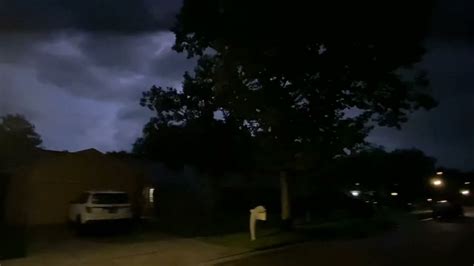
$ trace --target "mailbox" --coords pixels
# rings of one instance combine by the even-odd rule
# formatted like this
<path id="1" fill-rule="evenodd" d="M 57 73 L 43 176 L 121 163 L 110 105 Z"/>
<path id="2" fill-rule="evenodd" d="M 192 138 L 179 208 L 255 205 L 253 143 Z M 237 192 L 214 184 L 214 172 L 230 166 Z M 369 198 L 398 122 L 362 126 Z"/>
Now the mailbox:
<path id="1" fill-rule="evenodd" d="M 266 221 L 266 210 L 263 206 L 259 206 L 251 210 L 254 212 L 256 220 L 259 220 Z"/>
<path id="2" fill-rule="evenodd" d="M 258 206 L 250 210 L 250 234 L 251 240 L 255 240 L 256 239 L 255 232 L 256 226 L 256 222 L 257 220 L 266 221 L 267 217 L 266 210 L 263 206 Z"/>

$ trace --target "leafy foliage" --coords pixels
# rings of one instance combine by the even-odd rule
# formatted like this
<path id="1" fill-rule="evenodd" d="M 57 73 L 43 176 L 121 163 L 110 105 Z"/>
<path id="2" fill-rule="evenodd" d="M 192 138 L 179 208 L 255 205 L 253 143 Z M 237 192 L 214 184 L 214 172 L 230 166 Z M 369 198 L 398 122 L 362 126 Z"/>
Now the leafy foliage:
<path id="1" fill-rule="evenodd" d="M 185 0 L 173 31 L 176 35 L 175 50 L 199 58 L 195 74 L 184 74 L 183 89 L 154 87 L 143 95 L 142 103 L 157 114 L 145 127 L 144 136 L 136 144 L 144 153 L 158 152 L 155 147 L 165 147 L 160 159 L 172 158 L 178 161 L 183 153 L 218 146 L 218 139 L 234 140 L 218 131 L 224 127 L 248 140 L 252 147 L 245 150 L 258 168 L 270 172 L 312 170 L 320 163 L 358 148 L 374 125 L 398 127 L 407 120 L 409 113 L 420 108 L 430 109 L 436 105 L 429 93 L 427 81 L 423 73 L 411 67 L 422 58 L 424 51 L 422 43 L 428 25 L 432 1 L 424 0 L 415 2 L 401 1 L 378 2 L 372 1 L 322 1 L 303 3 L 282 4 L 271 1 L 245 1 Z M 197 161 L 202 155 L 188 157 L 188 161 Z M 222 116 L 220 122 L 213 118 L 217 112 Z M 176 144 L 184 139 L 187 143 Z M 227 154 L 237 153 L 230 149 Z M 214 166 L 222 162 L 216 160 Z"/>
<path id="2" fill-rule="evenodd" d="M 2 224 L 4 216 L 4 210 L 5 198 L 7 194 L 10 175 L 12 170 L 20 164 L 25 162 L 30 159 L 36 149 L 42 142 L 41 137 L 36 133 L 34 125 L 27 121 L 25 117 L 20 115 L 7 115 L 0 117 L 0 231 L 3 229 Z M 24 248 L 22 241 L 13 242 L 13 244 L 21 244 L 17 247 L 13 245 L 12 251 L 24 252 L 24 250 L 19 250 Z M 1 256 L 7 256 L 7 253 L 3 254 L 0 253 Z"/>
<path id="3" fill-rule="evenodd" d="M 217 173 L 230 170 L 237 171 L 247 171 L 251 166 L 250 153 L 250 136 L 244 131 L 230 118 L 226 112 L 220 112 L 213 91 L 214 58 L 210 57 L 204 57 L 199 60 L 194 76 L 185 72 L 182 92 L 172 88 L 165 88 L 153 86 L 148 92 L 144 92 L 141 104 L 154 111 L 156 115 L 145 126 L 143 130 L 144 136 L 138 139 L 134 145 L 134 153 L 150 157 L 165 162 L 170 166 L 177 167 L 187 164 L 196 166 L 203 171 Z M 221 119 L 216 119 L 216 113 L 222 116 Z"/>
<path id="4" fill-rule="evenodd" d="M 193 120 L 188 122 L 185 126 L 163 125 L 156 129 L 156 122 L 153 118 L 144 128 L 144 136 L 136 141 L 133 151 L 137 154 L 166 163 L 170 168 L 177 168 L 187 164 L 197 167 L 198 169 L 211 174 L 220 174 L 227 171 L 238 171 L 236 172 L 248 171 L 251 167 L 251 160 L 247 157 L 250 152 L 246 151 L 250 147 L 249 142 L 249 138 L 242 134 L 242 132 L 228 124 L 218 121 L 210 121 L 206 123 L 202 120 Z"/>
<path id="5" fill-rule="evenodd" d="M 362 151 L 346 157 L 340 158 L 334 162 L 325 172 L 346 188 L 355 188 L 354 184 L 358 183 L 364 188 L 369 190 L 384 191 L 389 191 L 393 190 L 398 192 L 404 197 L 408 198 L 421 197 L 427 188 L 429 178 L 435 173 L 435 159 L 426 155 L 421 151 L 416 149 L 396 150 L 389 152 L 378 148 Z"/>
<path id="6" fill-rule="evenodd" d="M 0 162 L 6 163 L 7 161 L 20 160 L 27 154 L 30 153 L 40 146 L 42 142 L 40 135 L 36 133 L 34 125 L 29 122 L 23 115 L 14 115 L 8 114 L 0 118 Z"/>

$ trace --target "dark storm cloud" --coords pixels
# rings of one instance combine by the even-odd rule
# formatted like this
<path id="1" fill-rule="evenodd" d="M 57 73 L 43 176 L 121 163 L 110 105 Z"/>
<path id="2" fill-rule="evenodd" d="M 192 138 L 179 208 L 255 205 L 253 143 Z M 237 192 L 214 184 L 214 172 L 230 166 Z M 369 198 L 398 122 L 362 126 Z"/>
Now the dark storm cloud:
<path id="1" fill-rule="evenodd" d="M 89 63 L 83 57 L 72 55 L 64 55 L 60 56 L 49 53 L 42 53 L 37 55 L 35 64 L 38 80 L 45 83 L 49 83 L 60 88 L 66 88 L 72 93 L 78 95 L 83 95 L 85 90 L 89 88 L 92 90 L 96 90 L 99 88 L 104 88 L 106 84 L 100 72 L 93 67 L 83 67 Z"/>
<path id="2" fill-rule="evenodd" d="M 474 115 L 474 47 L 467 42 L 459 41 L 449 41 L 431 40 L 428 45 L 428 53 L 420 66 L 427 70 L 434 96 L 439 102 L 439 106 L 428 112 L 420 112 L 413 114 L 411 119 L 400 131 L 384 128 L 376 130 L 371 136 L 369 140 L 386 146 L 391 149 L 403 147 L 407 148 L 416 147 L 439 159 L 440 164 L 447 166 L 468 169 L 474 169 L 474 126 L 471 119 Z"/>
<path id="3" fill-rule="evenodd" d="M 36 76 L 41 82 L 50 84 L 77 96 L 103 100 L 112 99 L 125 99 L 130 98 L 131 94 L 136 95 L 136 89 L 144 90 L 156 83 L 165 86 L 179 86 L 184 70 L 191 69 L 195 61 L 186 59 L 186 57 L 171 50 L 174 39 L 173 35 L 169 32 L 142 33 L 131 36 L 127 35 L 115 35 L 109 34 L 103 35 L 75 32 L 61 32 L 63 33 L 39 35 L 34 33 L 29 39 L 27 34 L 3 34 L 0 41 L 10 45 L 0 45 L 0 63 L 20 65 L 34 68 Z M 115 86 L 108 86 L 113 82 Z M 132 87 L 139 83 L 139 87 Z"/>
<path id="4" fill-rule="evenodd" d="M 175 81 L 181 79 L 183 74 L 183 65 L 193 65 L 195 61 L 189 60 L 185 57 L 170 50 L 170 48 L 174 43 L 174 39 L 171 33 L 167 32 L 162 32 L 154 35 L 146 34 L 136 35 L 132 38 L 126 35 L 116 36 L 118 35 L 91 35 L 81 41 L 79 46 L 84 55 L 94 64 L 106 68 L 121 71 L 131 71 L 143 74 L 160 74 L 160 80 L 165 79 Z M 148 61 L 143 59 L 148 57 Z"/>
<path id="5" fill-rule="evenodd" d="M 419 66 L 427 70 L 434 96 L 440 103 L 438 107 L 428 112 L 418 112 L 413 114 L 409 122 L 404 125 L 401 131 L 384 128 L 380 128 L 374 131 L 369 138 L 370 141 L 383 145 L 391 149 L 416 147 L 423 150 L 430 155 L 439 159 L 439 164 L 450 167 L 456 167 L 468 170 L 474 169 L 474 126 L 471 119 L 474 115 L 474 15 L 474 1 L 466 0 L 438 0 L 433 15 L 432 29 L 429 38 L 426 42 L 427 54 Z"/>
<path id="6" fill-rule="evenodd" d="M 148 111 L 144 108 L 140 106 L 136 105 L 137 106 L 131 106 L 128 108 L 124 108 L 119 111 L 117 115 L 117 118 L 127 120 L 134 120 L 138 117 L 143 117 L 143 114 Z"/>
<path id="7" fill-rule="evenodd" d="M 432 31 L 431 33 L 432 37 L 443 40 L 460 41 L 474 41 L 474 16 L 472 15 L 474 11 L 474 1 L 468 0 L 438 0 L 433 13 Z"/>
<path id="8" fill-rule="evenodd" d="M 126 71 L 132 69 L 136 71 L 143 71 L 144 66 L 149 63 L 145 61 L 137 60 L 137 56 L 145 53 L 150 54 L 164 46 L 162 43 L 153 41 L 153 36 L 147 35 L 136 35 L 131 38 L 126 35 L 113 35 L 93 34 L 79 43 L 79 47 L 83 52 L 87 58 L 97 65 L 103 67 Z M 150 46 L 154 46 L 152 51 Z"/>
<path id="9" fill-rule="evenodd" d="M 23 0 L 2 0 L 0 3 L 0 31 L 47 31 L 68 29 L 92 32 L 90 31 L 132 33 L 146 31 L 166 30 L 172 25 L 175 13 L 182 1 L 155 1 L 133 0 L 43 0 L 39 1 Z"/>
<path id="10" fill-rule="evenodd" d="M 60 150 L 66 149 L 75 150 L 94 147 L 104 151 L 122 149 L 130 149 L 132 143 L 140 134 L 142 127 L 151 115 L 150 111 L 140 106 L 139 101 L 142 91 L 149 89 L 153 84 L 180 87 L 183 71 L 192 69 L 194 61 L 185 59 L 185 55 L 174 52 L 171 48 L 175 38 L 171 32 L 153 32 L 130 35 L 116 34 L 103 34 L 69 31 L 45 33 L 0 33 L 0 115 L 7 113 L 22 113 L 35 123 L 44 140 L 45 147 Z"/>
<path id="11" fill-rule="evenodd" d="M 0 6 L 0 115 L 10 112 L 23 113 L 37 125 L 38 130 L 43 136 L 46 148 L 74 150 L 95 147 L 102 150 L 129 149 L 132 143 L 139 135 L 143 125 L 152 113 L 138 105 L 141 92 L 155 84 L 179 87 L 182 73 L 195 63 L 170 50 L 175 38 L 167 30 L 173 23 L 182 1 L 152 0 L 44 0 L 40 1 L 20 0 L 2 0 Z"/>
<path id="12" fill-rule="evenodd" d="M 118 126 L 113 136 L 117 143 L 129 143 L 128 149 L 130 149 L 133 141 L 137 139 L 141 135 L 141 131 L 145 123 L 149 121 L 150 114 L 149 110 L 138 105 L 134 104 L 125 105 L 118 111 L 117 115 L 117 119 L 122 122 Z M 130 130 L 131 128 L 136 130 Z"/>

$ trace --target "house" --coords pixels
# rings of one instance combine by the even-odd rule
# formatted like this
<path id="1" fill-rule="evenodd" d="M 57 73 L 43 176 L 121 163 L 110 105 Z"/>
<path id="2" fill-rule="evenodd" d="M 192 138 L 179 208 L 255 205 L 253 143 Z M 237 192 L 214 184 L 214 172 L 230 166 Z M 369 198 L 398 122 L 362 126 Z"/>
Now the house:
<path id="1" fill-rule="evenodd" d="M 81 192 L 89 190 L 113 190 L 126 191 L 130 196 L 136 212 L 142 214 L 151 212 L 154 199 L 153 194 L 154 189 L 151 184 L 150 172 L 146 172 L 146 167 L 137 160 L 116 157 L 102 153 L 94 149 L 75 152 L 40 151 L 38 156 L 28 164 L 18 169 L 11 175 L 6 197 L 5 217 L 8 222 L 16 224 L 33 225 L 58 224 L 67 222 L 67 215 L 70 201 L 74 200 Z"/>
<path id="2" fill-rule="evenodd" d="M 130 196 L 135 212 L 139 216 L 158 216 L 160 221 L 168 220 L 170 224 L 191 219 L 199 226 L 196 221 L 201 218 L 212 216 L 214 211 L 237 212 L 247 214 L 248 209 L 260 204 L 270 207 L 272 202 L 278 203 L 279 192 L 275 183 L 260 176 L 250 183 L 242 176 L 224 176 L 217 178 L 210 178 L 189 165 L 178 169 L 170 169 L 161 163 L 134 158 L 126 154 L 104 154 L 94 149 L 75 152 L 66 152 L 42 150 L 28 163 L 10 172 L 6 197 L 5 218 L 10 223 L 32 226 L 67 223 L 69 203 L 76 199 L 82 192 L 92 190 L 117 190 L 127 192 Z M 275 188 L 261 188 L 270 185 Z"/>

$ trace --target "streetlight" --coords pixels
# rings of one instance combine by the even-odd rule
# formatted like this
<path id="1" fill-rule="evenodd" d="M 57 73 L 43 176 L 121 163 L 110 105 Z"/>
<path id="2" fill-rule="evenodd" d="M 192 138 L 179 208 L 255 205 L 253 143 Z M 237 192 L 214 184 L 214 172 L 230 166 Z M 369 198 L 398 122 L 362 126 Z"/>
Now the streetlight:
<path id="1" fill-rule="evenodd" d="M 436 187 L 440 187 L 444 185 L 444 183 L 442 179 L 438 178 L 434 178 L 431 180 L 431 184 Z"/>
<path id="2" fill-rule="evenodd" d="M 471 192 L 467 189 L 464 189 L 459 192 L 464 196 L 468 196 L 470 193 Z"/>
<path id="3" fill-rule="evenodd" d="M 437 176 L 442 175 L 443 175 L 443 172 L 442 171 L 438 171 L 437 173 L 436 171 L 436 175 L 439 175 Z"/>
<path id="4" fill-rule="evenodd" d="M 398 192 L 391 192 L 391 196 L 398 196 Z"/>
<path id="5" fill-rule="evenodd" d="M 350 192 L 353 197 L 358 197 L 360 195 L 360 191 L 358 190 L 354 190 L 350 191 Z"/>

